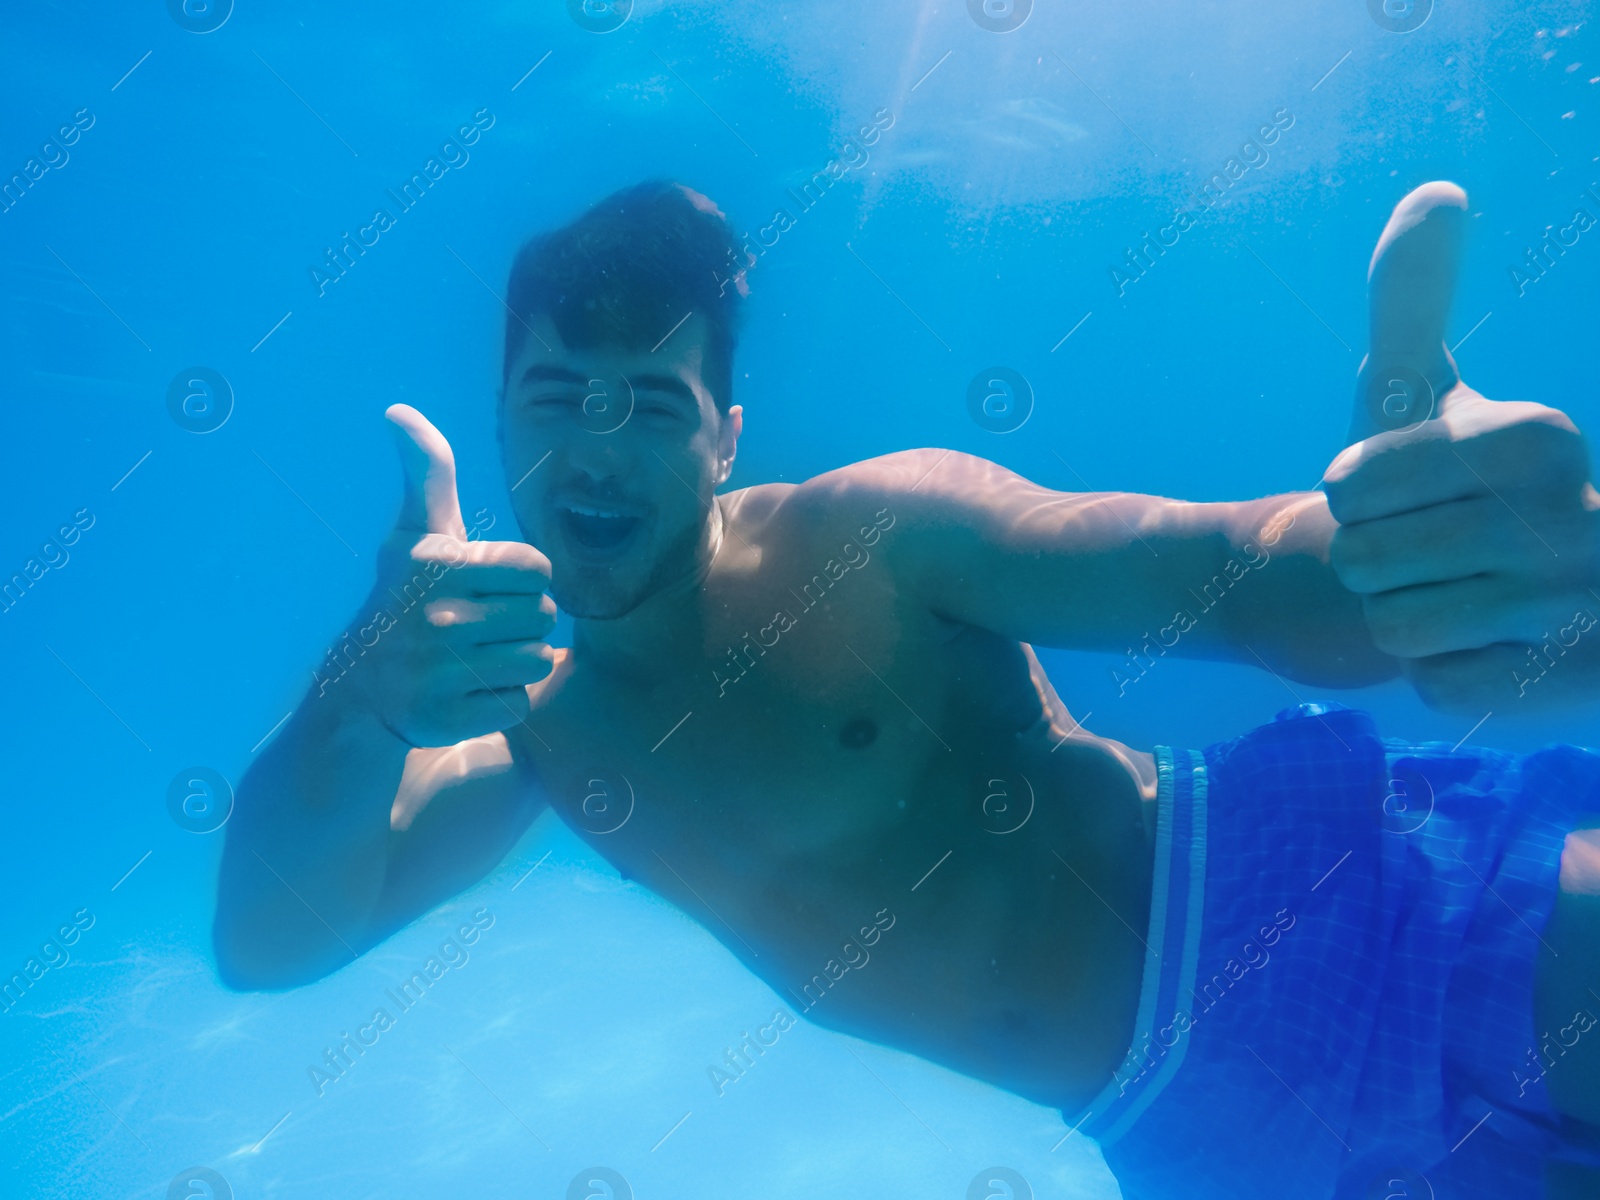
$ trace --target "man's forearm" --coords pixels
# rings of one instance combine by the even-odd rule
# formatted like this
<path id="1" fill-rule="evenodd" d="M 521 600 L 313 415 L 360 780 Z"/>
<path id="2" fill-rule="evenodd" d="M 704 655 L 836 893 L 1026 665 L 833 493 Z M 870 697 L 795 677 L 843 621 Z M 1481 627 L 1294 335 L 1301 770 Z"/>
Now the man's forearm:
<path id="1" fill-rule="evenodd" d="M 1234 658 L 1294 680 L 1322 686 L 1358 688 L 1398 676 L 1399 661 L 1377 649 L 1367 628 L 1361 598 L 1342 586 L 1330 562 L 1329 548 L 1336 525 L 1322 493 L 1314 490 L 1225 505 L 1221 521 L 1233 548 L 1219 575 L 1191 594 L 1199 604 L 1215 606 Z"/>
<path id="2" fill-rule="evenodd" d="M 318 978 L 345 964 L 366 948 L 368 925 L 385 880 L 390 841 L 390 812 L 409 748 L 373 718 L 336 699 L 308 695 L 278 738 L 265 750 L 240 785 L 226 843 L 219 882 L 214 944 L 225 983 L 242 989 L 291 986 Z"/>

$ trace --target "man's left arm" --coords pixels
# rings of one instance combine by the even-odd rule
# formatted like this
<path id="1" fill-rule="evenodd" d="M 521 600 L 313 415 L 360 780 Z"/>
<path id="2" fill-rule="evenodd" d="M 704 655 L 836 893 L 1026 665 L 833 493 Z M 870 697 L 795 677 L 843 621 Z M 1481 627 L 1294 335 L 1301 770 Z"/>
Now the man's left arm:
<path id="1" fill-rule="evenodd" d="M 1322 686 L 1361 686 L 1403 673 L 1430 707 L 1470 715 L 1513 708 L 1524 712 L 1600 701 L 1600 495 L 1592 485 L 1586 441 L 1566 414 L 1536 403 L 1490 401 L 1463 383 L 1443 336 L 1459 265 L 1467 196 L 1452 183 L 1432 183 L 1414 190 L 1395 207 L 1369 265 L 1370 350 L 1359 375 L 1352 441 L 1324 475 L 1326 491 L 1229 504 L 1191 504 L 1134 495 L 1077 496 L 1046 490 L 981 459 L 913 461 L 918 480 L 899 489 L 911 520 L 906 538 L 935 612 L 1039 644 L 1232 659 Z"/>
<path id="2" fill-rule="evenodd" d="M 894 520 L 875 553 L 885 556 L 901 588 L 936 617 L 1045 647 L 1127 653 L 1141 659 L 1171 656 L 1240 662 L 1318 686 L 1357 687 L 1395 677 L 1399 664 L 1375 645 L 1358 596 L 1342 585 L 1329 557 L 1336 526 L 1321 492 L 1297 493 L 1244 502 L 1198 503 L 1131 493 L 1076 493 L 1051 490 L 986 459 L 952 450 L 918 449 L 866 460 L 805 484 L 834 513 L 880 511 Z"/>

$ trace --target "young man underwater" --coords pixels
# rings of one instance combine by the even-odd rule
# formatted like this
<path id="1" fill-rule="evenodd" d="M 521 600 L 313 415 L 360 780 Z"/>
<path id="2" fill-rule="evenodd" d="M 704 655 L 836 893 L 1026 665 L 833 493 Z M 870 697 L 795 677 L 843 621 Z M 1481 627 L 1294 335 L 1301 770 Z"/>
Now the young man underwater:
<path id="1" fill-rule="evenodd" d="M 1193 593 L 1257 563 L 1249 588 L 1182 630 L 1170 653 L 1250 663 L 1317 687 L 1357 687 L 1404 675 L 1431 706 L 1476 718 L 1524 690 L 1527 704 L 1584 703 L 1600 691 L 1600 633 L 1572 632 L 1600 607 L 1600 509 L 1582 436 L 1558 410 L 1489 400 L 1462 384 L 1443 341 L 1467 199 L 1453 184 L 1426 184 L 1397 205 L 1370 264 L 1371 335 L 1350 437 L 1319 491 L 1228 504 L 1053 491 L 967 453 L 921 448 L 724 494 L 743 424 L 730 369 L 745 281 L 737 238 L 708 198 L 655 181 L 622 191 L 524 247 L 512 268 L 499 420 L 504 472 L 524 541 L 467 541 L 448 442 L 416 409 L 390 407 L 407 475 L 402 510 L 357 620 L 364 656 L 341 678 L 316 684 L 240 786 L 219 882 L 215 943 L 222 980 L 236 989 L 292 988 L 328 974 L 492 871 L 546 807 L 623 873 L 682 908 L 782 996 L 814 996 L 831 988 L 842 947 L 893 921 L 873 961 L 806 1014 L 820 1025 L 899 1048 L 1062 1111 L 1068 1125 L 1095 1139 L 1131 1200 L 1391 1196 L 1475 1197 L 1600 1194 L 1600 1037 L 1573 1033 L 1600 1000 L 1600 847 L 1575 830 L 1600 825 L 1600 754 L 1562 746 L 1527 756 L 1381 740 L 1365 713 L 1313 703 L 1207 750 L 1135 749 L 1088 733 L 1067 714 L 1030 645 L 1111 651 L 1182 620 Z M 1531 688 L 1529 652 L 1554 630 L 1565 655 Z M 574 618 L 571 648 L 546 645 L 558 605 Z"/>

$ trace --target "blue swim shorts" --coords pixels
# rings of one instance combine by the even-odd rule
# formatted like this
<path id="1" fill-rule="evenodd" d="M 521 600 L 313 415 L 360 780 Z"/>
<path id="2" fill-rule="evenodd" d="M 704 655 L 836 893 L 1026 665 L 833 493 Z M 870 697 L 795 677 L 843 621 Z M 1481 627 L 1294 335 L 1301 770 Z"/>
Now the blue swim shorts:
<path id="1" fill-rule="evenodd" d="M 1303 704 L 1243 736 L 1199 752 L 1161 748 L 1154 886 L 1134 1044 L 1111 1082 L 1084 1111 L 1063 1113 L 1068 1123 L 1098 1141 L 1128 1200 L 1334 1200 L 1538 1197 L 1546 1156 L 1600 1167 L 1600 1129 L 1563 1117 L 1552 1107 L 1542 1076 L 1558 1046 L 1535 1026 L 1533 989 L 1542 931 L 1556 901 L 1562 842 L 1581 812 L 1600 811 L 1600 753 L 1560 745 L 1526 755 L 1379 739 L 1369 714 L 1330 704 Z"/>

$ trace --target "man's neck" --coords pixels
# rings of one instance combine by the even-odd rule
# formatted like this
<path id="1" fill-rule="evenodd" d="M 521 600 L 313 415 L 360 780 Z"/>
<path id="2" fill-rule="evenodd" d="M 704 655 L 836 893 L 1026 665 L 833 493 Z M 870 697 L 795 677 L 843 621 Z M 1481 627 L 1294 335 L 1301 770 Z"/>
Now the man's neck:
<path id="1" fill-rule="evenodd" d="M 573 650 L 587 661 L 626 676 L 649 678 L 674 667 L 675 650 L 701 645 L 704 622 L 701 594 L 726 535 L 727 520 L 720 496 L 715 497 L 701 532 L 690 567 L 650 595 L 624 617 L 612 619 L 574 618 Z"/>

